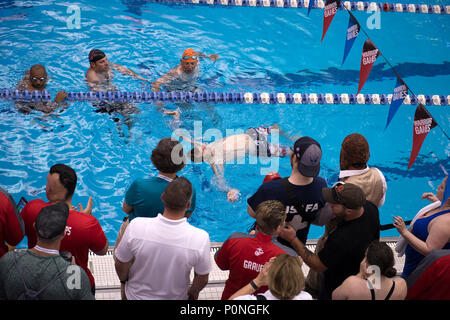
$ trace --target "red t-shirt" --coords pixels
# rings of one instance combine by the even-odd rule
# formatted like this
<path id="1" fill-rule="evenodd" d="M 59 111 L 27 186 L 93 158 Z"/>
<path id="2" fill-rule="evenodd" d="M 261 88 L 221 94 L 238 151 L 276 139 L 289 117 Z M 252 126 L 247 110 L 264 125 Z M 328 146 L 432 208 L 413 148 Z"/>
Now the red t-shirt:
<path id="1" fill-rule="evenodd" d="M 408 290 L 405 300 L 450 300 L 450 254 L 436 259 L 431 265 L 426 268 L 420 276 Z"/>
<path id="2" fill-rule="evenodd" d="M 89 251 L 98 252 L 106 247 L 107 239 L 97 219 L 93 215 L 84 214 L 74 210 L 70 210 L 67 222 L 65 236 L 61 242 L 60 251 L 70 251 L 75 258 L 77 264 L 85 270 L 90 280 L 91 286 L 95 284 L 93 276 L 88 268 L 88 255 Z M 21 214 L 25 224 L 25 233 L 28 239 L 28 248 L 32 248 L 36 245 L 37 239 L 36 232 L 33 225 L 41 209 L 51 204 L 37 199 L 29 202 L 22 211 Z"/>
<path id="3" fill-rule="evenodd" d="M 256 236 L 238 232 L 231 235 L 215 255 L 215 261 L 219 268 L 223 270 L 229 270 L 229 277 L 225 284 L 225 287 L 221 299 L 226 300 L 237 291 L 246 285 L 258 275 L 264 265 L 270 258 L 275 257 L 279 254 L 286 254 L 298 256 L 296 252 L 292 249 L 280 244 L 276 239 L 271 236 L 262 234 L 261 232 L 257 232 Z M 264 293 L 267 289 L 267 285 L 259 289 L 254 293 Z"/>
<path id="4" fill-rule="evenodd" d="M 10 245 L 14 246 L 20 243 L 24 236 L 21 229 L 19 221 L 12 203 L 1 191 L 0 193 L 0 258 L 8 251 L 8 247 L 6 246 L 5 241 Z"/>

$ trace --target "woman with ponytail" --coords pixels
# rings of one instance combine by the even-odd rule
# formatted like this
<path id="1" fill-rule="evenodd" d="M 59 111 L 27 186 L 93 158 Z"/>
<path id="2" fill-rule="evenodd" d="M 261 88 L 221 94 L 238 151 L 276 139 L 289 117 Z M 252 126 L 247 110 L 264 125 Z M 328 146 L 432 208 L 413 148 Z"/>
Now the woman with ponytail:
<path id="1" fill-rule="evenodd" d="M 406 297 L 407 291 L 407 286 L 404 279 L 396 276 L 397 272 L 394 266 L 395 263 L 393 253 L 389 246 L 385 242 L 373 241 L 367 249 L 365 257 L 361 263 L 360 267 L 360 271 L 357 275 L 348 277 L 339 287 L 335 289 L 332 295 L 332 300 L 402 300 Z"/>

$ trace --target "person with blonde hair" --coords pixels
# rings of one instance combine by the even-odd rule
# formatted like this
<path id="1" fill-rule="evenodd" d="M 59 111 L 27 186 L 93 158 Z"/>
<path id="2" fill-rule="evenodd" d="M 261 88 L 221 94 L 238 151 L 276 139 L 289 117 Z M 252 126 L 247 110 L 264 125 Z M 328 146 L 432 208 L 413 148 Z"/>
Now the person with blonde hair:
<path id="1" fill-rule="evenodd" d="M 294 256 L 299 259 L 298 255 L 293 249 L 283 245 L 278 242 L 276 237 L 282 229 L 286 218 L 285 207 L 281 202 L 274 200 L 270 200 L 260 203 L 256 210 L 256 234 L 247 234 L 239 232 L 232 233 L 222 246 L 216 253 L 214 257 L 217 266 L 222 270 L 229 270 L 229 276 L 225 284 L 221 299 L 226 300 L 235 292 L 257 276 L 263 268 L 266 262 L 280 254 L 288 254 Z M 268 287 L 261 287 L 254 285 L 255 293 L 262 293 L 266 291 Z"/>
<path id="2" fill-rule="evenodd" d="M 305 286 L 305 281 L 300 261 L 298 258 L 284 254 L 279 254 L 278 256 L 271 259 L 265 264 L 262 270 L 255 279 L 251 281 L 257 286 L 268 286 L 269 289 L 265 292 L 257 295 L 252 295 L 255 291 L 254 286 L 250 283 L 245 286 L 232 295 L 229 299 L 232 300 L 312 300 L 311 295 L 303 290 Z"/>

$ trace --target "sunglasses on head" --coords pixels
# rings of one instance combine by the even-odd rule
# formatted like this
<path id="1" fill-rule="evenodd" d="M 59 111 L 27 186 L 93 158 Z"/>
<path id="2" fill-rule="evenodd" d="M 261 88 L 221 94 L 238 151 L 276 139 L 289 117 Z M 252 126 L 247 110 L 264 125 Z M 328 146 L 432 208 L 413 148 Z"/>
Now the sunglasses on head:
<path id="1" fill-rule="evenodd" d="M 338 182 L 334 184 L 331 190 L 332 190 L 332 194 L 334 201 L 345 206 L 345 203 L 339 193 L 337 189 L 345 183 L 343 182 L 338 181 Z"/>
<path id="2" fill-rule="evenodd" d="M 32 77 L 31 80 L 33 81 L 37 81 L 38 80 L 42 81 L 46 80 L 46 77 L 39 77 L 41 78 L 36 77 Z"/>
<path id="3" fill-rule="evenodd" d="M 197 56 L 195 55 L 192 56 L 186 55 L 182 57 L 182 59 L 187 60 L 188 60 L 192 59 L 197 60 Z"/>

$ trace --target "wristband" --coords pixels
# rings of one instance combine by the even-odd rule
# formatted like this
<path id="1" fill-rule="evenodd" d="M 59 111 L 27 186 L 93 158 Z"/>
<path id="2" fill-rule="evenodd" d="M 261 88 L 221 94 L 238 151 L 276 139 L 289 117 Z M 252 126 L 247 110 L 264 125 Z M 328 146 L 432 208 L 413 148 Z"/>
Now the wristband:
<path id="1" fill-rule="evenodd" d="M 260 287 L 259 287 L 255 284 L 253 280 L 250 280 L 250 284 L 253 288 L 255 291 L 260 289 Z"/>
<path id="2" fill-rule="evenodd" d="M 291 240 L 290 238 L 289 243 L 292 243 L 297 237 L 297 235 L 295 235 Z"/>

